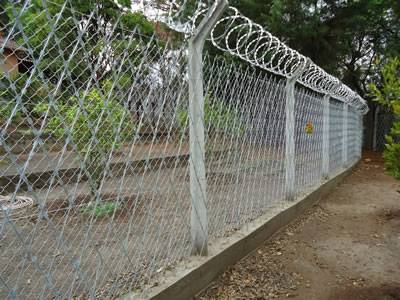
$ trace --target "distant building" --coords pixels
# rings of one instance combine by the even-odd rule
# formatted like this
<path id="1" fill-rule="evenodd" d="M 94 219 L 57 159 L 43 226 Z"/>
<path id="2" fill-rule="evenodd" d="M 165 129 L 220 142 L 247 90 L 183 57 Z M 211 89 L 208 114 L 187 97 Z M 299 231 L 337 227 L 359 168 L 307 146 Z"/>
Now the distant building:
<path id="1" fill-rule="evenodd" d="M 4 37 L 0 31 L 0 73 L 6 73 L 13 77 L 14 76 L 19 73 L 23 73 L 28 72 L 32 65 L 28 58 L 27 49 L 19 45 L 10 39 L 8 40 Z"/>

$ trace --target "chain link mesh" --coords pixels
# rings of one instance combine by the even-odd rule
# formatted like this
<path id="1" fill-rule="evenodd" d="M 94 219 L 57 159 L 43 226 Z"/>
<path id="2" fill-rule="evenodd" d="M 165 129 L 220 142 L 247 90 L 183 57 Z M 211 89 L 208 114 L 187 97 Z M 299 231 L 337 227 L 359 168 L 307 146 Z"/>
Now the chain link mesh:
<path id="1" fill-rule="evenodd" d="M 373 139 L 373 151 L 383 151 L 385 148 L 386 143 L 387 145 L 386 136 L 390 134 L 391 129 L 396 118 L 394 114 L 391 111 L 384 107 L 379 106 L 375 108 L 374 129 L 373 127 L 374 132 Z"/>
<path id="2" fill-rule="evenodd" d="M 329 168 L 331 173 L 333 173 L 340 169 L 343 163 L 342 158 L 343 131 L 344 119 L 343 114 L 343 110 L 344 104 L 338 101 L 332 100 L 330 102 L 330 110 L 329 108 L 330 115 L 329 119 L 330 123 L 329 130 L 330 128 L 329 137 L 329 146 L 330 151 L 329 156 Z"/>
<path id="3" fill-rule="evenodd" d="M 0 258 L 0 298 L 111 298 L 133 291 L 143 291 L 155 284 L 157 276 L 191 255 L 190 229 L 189 132 L 187 47 L 167 31 L 147 32 L 148 21 L 141 14 L 128 12 L 116 14 L 105 5 L 75 7 L 70 1 L 15 1 L 2 7 L 0 49 L 1 64 L 0 155 L 0 232 L 2 251 Z M 260 71 L 257 67 L 239 65 L 230 57 L 226 60 L 207 54 L 204 58 L 204 120 L 206 142 L 205 157 L 207 185 L 207 205 L 210 239 L 228 235 L 272 208 L 285 203 L 285 117 L 286 78 Z M 295 95 L 295 152 L 296 190 L 298 195 L 316 188 L 322 183 L 323 95 L 296 84 Z M 350 107 L 348 117 L 348 162 L 342 162 L 344 104 L 332 98 L 330 102 L 330 172 L 332 176 L 359 159 L 361 151 L 361 112 Z"/>

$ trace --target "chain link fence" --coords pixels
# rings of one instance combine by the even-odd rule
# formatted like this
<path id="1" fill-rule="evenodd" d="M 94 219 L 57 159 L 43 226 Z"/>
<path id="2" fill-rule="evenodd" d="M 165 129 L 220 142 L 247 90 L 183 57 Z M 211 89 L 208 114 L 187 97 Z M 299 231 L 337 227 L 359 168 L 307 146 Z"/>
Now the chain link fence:
<path id="1" fill-rule="evenodd" d="M 373 151 L 384 151 L 386 142 L 386 136 L 390 134 L 391 129 L 395 120 L 394 114 L 388 109 L 384 107 L 377 106 L 375 110 L 374 122 L 373 127 Z"/>
<path id="2" fill-rule="evenodd" d="M 299 83 L 293 82 L 293 111 L 289 110 L 290 96 L 287 77 L 252 63 L 240 61 L 227 51 L 224 55 L 215 55 L 216 47 L 210 43 L 202 59 L 204 73 L 202 77 L 204 101 L 201 116 L 205 143 L 202 150 L 192 131 L 195 117 L 191 113 L 189 87 L 193 79 L 188 71 L 189 56 L 186 38 L 135 11 L 124 10 L 107 2 L 103 5 L 77 4 L 73 1 L 21 1 L 7 3 L 0 12 L 2 23 L 0 42 L 1 71 L 0 146 L 0 224 L 1 249 L 0 298 L 113 298 L 131 291 L 142 293 L 164 272 L 191 255 L 193 248 L 193 221 L 199 214 L 192 206 L 196 196 L 191 188 L 203 179 L 190 171 L 194 148 L 202 152 L 206 188 L 200 191 L 205 202 L 207 226 L 201 228 L 210 239 L 228 235 L 272 208 L 291 204 L 288 193 L 294 193 L 296 197 L 317 188 L 326 176 L 331 177 L 355 163 L 361 156 L 362 114 L 366 108 L 344 88 L 324 93 L 316 80 L 303 74 Z M 231 27 L 225 14 L 216 26 Z M 221 38 L 223 32 L 215 27 L 213 34 Z M 338 84 L 325 84 L 331 89 Z M 325 162 L 329 173 L 324 175 Z M 310 70 L 315 73 L 316 67 L 311 65 Z"/>

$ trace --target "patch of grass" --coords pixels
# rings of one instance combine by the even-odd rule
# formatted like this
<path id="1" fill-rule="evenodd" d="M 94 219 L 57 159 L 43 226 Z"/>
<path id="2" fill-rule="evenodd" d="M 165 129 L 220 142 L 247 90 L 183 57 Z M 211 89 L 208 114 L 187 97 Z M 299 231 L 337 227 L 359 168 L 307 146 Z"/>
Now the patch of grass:
<path id="1" fill-rule="evenodd" d="M 120 208 L 120 205 L 114 202 L 108 202 L 104 203 L 97 203 L 99 204 L 93 203 L 88 203 L 81 211 L 85 214 L 89 215 L 93 215 L 99 218 L 106 216 L 112 215 L 115 212 Z"/>

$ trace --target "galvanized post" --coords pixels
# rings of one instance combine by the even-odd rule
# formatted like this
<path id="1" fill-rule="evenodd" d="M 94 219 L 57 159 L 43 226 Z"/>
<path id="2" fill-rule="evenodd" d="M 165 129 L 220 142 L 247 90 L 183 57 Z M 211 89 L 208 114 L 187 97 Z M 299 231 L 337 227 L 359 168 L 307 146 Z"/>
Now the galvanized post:
<path id="1" fill-rule="evenodd" d="M 292 76 L 287 78 L 285 90 L 286 94 L 286 101 L 285 108 L 286 112 L 285 131 L 286 142 L 285 149 L 285 169 L 286 191 L 286 200 L 293 201 L 296 193 L 295 188 L 295 114 L 295 97 L 294 93 L 295 89 L 295 84 L 298 79 L 311 62 L 308 58 L 305 63 L 299 66 Z"/>
<path id="2" fill-rule="evenodd" d="M 190 157 L 189 162 L 190 168 L 191 221 L 192 254 L 199 255 L 207 255 L 208 251 L 207 247 L 208 235 L 208 225 L 206 203 L 207 199 L 206 192 L 205 150 L 204 127 L 204 106 L 203 83 L 202 60 L 202 53 L 205 40 L 229 3 L 225 0 L 221 0 L 216 2 L 196 29 L 189 41 L 188 69 L 189 77 L 189 123 Z"/>
<path id="3" fill-rule="evenodd" d="M 330 110 L 329 112 L 330 104 L 330 96 L 331 95 L 327 94 L 323 97 L 323 139 L 322 152 L 323 150 L 322 157 L 322 175 L 324 179 L 328 179 L 329 177 L 329 137 L 330 139 L 329 130 L 330 132 L 329 122 L 330 122 L 329 118 Z"/>
<path id="4" fill-rule="evenodd" d="M 348 106 L 350 106 L 346 103 L 344 103 L 343 112 L 343 124 L 342 143 L 342 165 L 345 169 L 347 167 L 348 159 Z"/>

